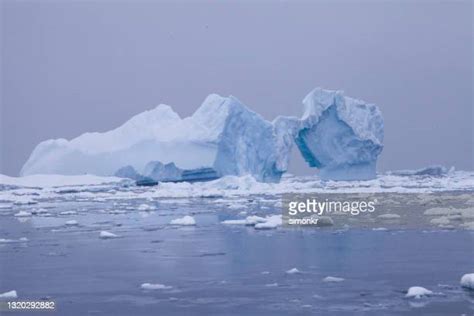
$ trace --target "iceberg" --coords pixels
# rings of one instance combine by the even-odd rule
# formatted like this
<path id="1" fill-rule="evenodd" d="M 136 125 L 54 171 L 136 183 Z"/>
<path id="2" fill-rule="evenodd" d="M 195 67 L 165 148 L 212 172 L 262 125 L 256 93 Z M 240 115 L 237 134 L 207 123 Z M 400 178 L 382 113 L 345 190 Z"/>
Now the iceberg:
<path id="1" fill-rule="evenodd" d="M 159 105 L 154 109 L 138 114 L 116 129 L 102 133 L 86 133 L 72 140 L 60 139 L 47 140 L 37 146 L 21 170 L 21 175 L 46 174 L 78 175 L 91 174 L 102 176 L 118 176 L 139 179 L 143 176 L 159 180 L 182 181 L 198 181 L 202 179 L 213 179 L 228 175 L 251 175 L 261 182 L 278 182 L 288 166 L 289 153 L 292 145 L 287 134 L 280 128 L 249 109 L 234 97 L 223 97 L 211 93 L 193 115 L 183 119 L 167 105 Z"/>
<path id="2" fill-rule="evenodd" d="M 316 88 L 303 99 L 304 109 L 303 117 L 299 120 L 292 118 L 286 118 L 286 124 L 291 126 L 290 132 L 294 133 L 295 142 L 302 155 L 310 167 L 320 168 L 320 178 L 327 180 L 364 180 L 376 178 L 376 161 L 383 148 L 383 119 L 380 111 L 377 106 L 359 100 L 344 96 L 343 92 Z"/>
<path id="3" fill-rule="evenodd" d="M 233 96 L 223 97 L 216 94 L 209 95 L 193 115 L 183 119 L 168 106 L 162 104 L 151 110 L 138 114 L 116 129 L 101 133 L 86 133 L 72 140 L 60 139 L 47 140 L 37 145 L 20 172 L 22 176 L 41 174 L 116 176 L 141 181 L 180 182 L 209 181 L 225 176 L 239 176 L 250 175 L 260 182 L 278 182 L 287 169 L 292 148 L 295 143 L 309 166 L 320 168 L 320 178 L 324 180 L 362 180 L 375 178 L 376 159 L 383 149 L 383 120 L 379 109 L 374 105 L 345 96 L 342 92 L 317 88 L 306 96 L 303 102 L 305 111 L 302 118 L 279 116 L 271 123 L 248 108 Z"/>

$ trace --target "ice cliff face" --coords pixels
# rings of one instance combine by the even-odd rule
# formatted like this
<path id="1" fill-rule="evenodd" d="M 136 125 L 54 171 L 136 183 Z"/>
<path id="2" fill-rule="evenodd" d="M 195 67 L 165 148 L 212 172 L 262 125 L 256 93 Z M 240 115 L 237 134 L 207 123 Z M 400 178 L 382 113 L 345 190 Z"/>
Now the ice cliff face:
<path id="1" fill-rule="evenodd" d="M 320 169 L 320 175 L 321 179 L 342 180 L 362 180 L 376 178 L 376 161 L 383 148 L 383 118 L 378 108 L 374 105 L 368 104 L 363 101 L 347 97 L 340 91 L 325 90 L 318 88 L 308 94 L 303 101 L 305 111 L 301 120 L 297 123 L 293 117 L 287 119 L 291 124 L 299 124 L 294 133 L 295 142 L 304 158 L 311 167 L 316 167 Z"/>
<path id="2" fill-rule="evenodd" d="M 292 144 L 278 139 L 285 136 L 275 131 L 273 124 L 265 120 L 258 114 L 250 110 L 234 97 L 223 97 L 213 94 L 208 96 L 201 106 L 192 116 L 182 119 L 168 106 L 160 105 L 154 109 L 137 115 L 118 128 L 104 133 L 87 133 L 69 141 L 64 139 L 50 140 L 40 143 L 35 149 L 21 171 L 21 175 L 42 174 L 64 174 L 68 175 L 85 174 L 130 176 L 134 178 L 144 175 L 160 180 L 167 178 L 176 181 L 187 179 L 194 180 L 214 178 L 226 175 L 239 175 L 250 174 L 260 181 L 269 182 L 277 182 L 285 171 L 288 163 L 288 147 Z"/>

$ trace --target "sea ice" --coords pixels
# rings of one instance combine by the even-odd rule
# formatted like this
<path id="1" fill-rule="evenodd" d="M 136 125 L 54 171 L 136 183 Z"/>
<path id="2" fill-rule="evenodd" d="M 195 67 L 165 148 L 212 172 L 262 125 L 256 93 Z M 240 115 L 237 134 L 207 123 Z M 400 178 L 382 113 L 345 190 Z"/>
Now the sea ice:
<path id="1" fill-rule="evenodd" d="M 192 216 L 186 215 L 186 216 L 172 220 L 171 220 L 170 224 L 173 225 L 191 226 L 196 225 L 196 221 L 195 220 Z"/>
<path id="2" fill-rule="evenodd" d="M 154 207 L 147 204 L 142 204 L 138 206 L 138 210 L 141 211 L 148 211 L 156 209 Z"/>
<path id="3" fill-rule="evenodd" d="M 329 276 L 326 277 L 321 281 L 326 282 L 341 282 L 345 280 L 344 278 Z"/>
<path id="4" fill-rule="evenodd" d="M 173 286 L 169 286 L 162 284 L 154 283 L 156 284 L 150 283 L 144 283 L 139 287 L 144 290 L 162 290 L 171 289 L 172 287 Z"/>
<path id="5" fill-rule="evenodd" d="M 271 229 L 277 228 L 277 227 L 282 225 L 282 216 L 280 215 L 273 215 L 265 218 L 265 222 L 263 222 L 255 224 L 254 228 L 258 230 L 262 230 Z"/>
<path id="6" fill-rule="evenodd" d="M 99 238 L 104 239 L 110 239 L 119 237 L 119 236 L 113 233 L 106 231 L 101 231 L 99 235 Z"/>
<path id="7" fill-rule="evenodd" d="M 297 268 L 293 268 L 288 270 L 285 272 L 288 274 L 293 274 L 300 273 L 300 272 Z"/>
<path id="8" fill-rule="evenodd" d="M 18 296 L 16 291 L 15 290 L 11 290 L 13 291 L 10 291 L 0 294 L 0 298 L 5 299 L 16 299 Z"/>
<path id="9" fill-rule="evenodd" d="M 418 286 L 413 286 L 408 289 L 406 296 L 408 298 L 414 298 L 418 299 L 424 296 L 428 296 L 433 294 L 433 292 L 425 288 Z"/>
<path id="10" fill-rule="evenodd" d="M 13 215 L 16 217 L 30 217 L 32 214 L 30 212 L 24 211 L 20 211 L 17 213 Z"/>
<path id="11" fill-rule="evenodd" d="M 77 226 L 78 224 L 79 223 L 75 220 L 68 220 L 70 221 L 66 221 L 65 224 L 67 226 Z"/>

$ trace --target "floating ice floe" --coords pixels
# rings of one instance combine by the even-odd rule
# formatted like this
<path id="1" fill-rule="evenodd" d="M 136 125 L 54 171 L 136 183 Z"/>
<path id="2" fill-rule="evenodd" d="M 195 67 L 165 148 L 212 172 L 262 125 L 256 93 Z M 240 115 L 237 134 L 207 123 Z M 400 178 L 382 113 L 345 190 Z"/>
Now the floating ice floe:
<path id="1" fill-rule="evenodd" d="M 418 286 L 414 286 L 409 288 L 405 297 L 410 298 L 414 298 L 418 299 L 422 297 L 427 296 L 433 295 L 433 292 L 423 287 Z"/>
<path id="2" fill-rule="evenodd" d="M 277 228 L 277 227 L 282 225 L 282 216 L 280 215 L 273 215 L 265 218 L 265 222 L 255 224 L 255 229 L 260 230 L 272 229 Z"/>
<path id="3" fill-rule="evenodd" d="M 271 283 L 269 284 L 265 284 L 266 287 L 278 287 L 278 283 Z"/>
<path id="4" fill-rule="evenodd" d="M 139 287 L 144 290 L 162 290 L 171 289 L 172 287 L 173 286 L 169 286 L 162 284 L 154 283 L 144 283 Z"/>
<path id="5" fill-rule="evenodd" d="M 78 225 L 78 221 L 74 220 L 68 220 L 70 221 L 66 221 L 65 224 L 67 226 L 76 226 Z"/>
<path id="6" fill-rule="evenodd" d="M 460 283 L 462 287 L 472 290 L 474 290 L 474 273 L 469 273 L 471 274 L 466 274 L 462 276 Z"/>
<path id="7" fill-rule="evenodd" d="M 77 212 L 75 211 L 64 211 L 60 212 L 60 215 L 77 215 Z"/>
<path id="8" fill-rule="evenodd" d="M 119 236 L 113 233 L 106 231 L 101 231 L 99 235 L 99 238 L 104 239 L 110 239 L 119 237 Z"/>
<path id="9" fill-rule="evenodd" d="M 21 211 L 13 215 L 16 217 L 28 217 L 32 216 L 32 213 L 25 211 Z"/>
<path id="10" fill-rule="evenodd" d="M 458 214 L 462 213 L 460 211 L 456 209 L 451 207 L 447 208 L 443 207 L 434 207 L 436 208 L 431 208 L 424 211 L 424 215 L 434 216 L 443 215 L 451 215 Z"/>
<path id="11" fill-rule="evenodd" d="M 300 272 L 297 268 L 293 268 L 288 270 L 285 272 L 288 274 L 293 274 L 300 273 Z"/>
<path id="12" fill-rule="evenodd" d="M 341 282 L 345 280 L 344 278 L 338 277 L 328 276 L 326 277 L 321 281 L 330 283 L 333 282 Z"/>
<path id="13" fill-rule="evenodd" d="M 23 238 L 15 239 L 8 239 L 0 238 L 0 243 L 13 243 L 22 242 L 26 242 L 29 240 L 25 237 L 21 237 Z"/>
<path id="14" fill-rule="evenodd" d="M 147 204 L 142 204 L 140 205 L 139 205 L 137 209 L 140 211 L 148 211 L 156 209 L 154 207 Z"/>
<path id="15" fill-rule="evenodd" d="M 438 225 L 449 225 L 450 223 L 449 217 L 443 216 L 442 217 L 436 218 L 431 219 L 430 222 L 431 224 Z"/>
<path id="16" fill-rule="evenodd" d="M 18 296 L 16 291 L 14 290 L 6 292 L 5 292 L 1 294 L 0 295 L 0 299 L 16 299 Z"/>
<path id="17" fill-rule="evenodd" d="M 172 220 L 171 220 L 170 224 L 172 225 L 191 226 L 196 225 L 196 221 L 195 220 L 192 216 L 186 215 L 186 216 Z"/>
<path id="18" fill-rule="evenodd" d="M 36 204 L 39 203 L 35 200 L 29 197 L 23 196 L 15 196 L 14 199 L 13 204 L 16 205 L 29 205 Z"/>
<path id="19" fill-rule="evenodd" d="M 282 219 L 281 215 L 272 215 L 263 217 L 253 215 L 245 218 L 247 219 L 230 220 L 226 220 L 221 222 L 222 224 L 227 225 L 239 225 L 254 226 L 254 228 L 259 230 L 272 229 L 276 228 L 282 225 Z"/>

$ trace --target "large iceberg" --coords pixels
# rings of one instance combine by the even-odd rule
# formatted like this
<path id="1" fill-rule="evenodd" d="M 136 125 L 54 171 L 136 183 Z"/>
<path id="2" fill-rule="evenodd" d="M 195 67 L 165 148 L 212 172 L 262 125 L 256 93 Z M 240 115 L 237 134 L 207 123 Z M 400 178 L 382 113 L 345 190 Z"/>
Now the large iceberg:
<path id="1" fill-rule="evenodd" d="M 344 96 L 343 92 L 327 90 L 316 88 L 303 99 L 304 109 L 304 114 L 300 121 L 294 118 L 287 118 L 287 125 L 291 125 L 295 141 L 301 153 L 310 166 L 319 168 L 321 179 L 342 180 L 362 180 L 376 178 L 376 161 L 383 148 L 383 119 L 380 111 L 375 105 Z"/>
<path id="2" fill-rule="evenodd" d="M 288 142 L 288 135 L 258 114 L 250 110 L 234 97 L 222 97 L 212 93 L 205 100 L 201 106 L 192 116 L 182 119 L 168 105 L 160 105 L 154 109 L 136 115 L 120 127 L 104 133 L 87 133 L 71 140 L 61 139 L 47 140 L 37 146 L 21 170 L 21 175 L 44 174 L 59 174 L 68 175 L 91 174 L 104 176 L 115 175 L 137 178 L 143 175 L 163 180 L 163 177 L 173 180 L 195 180 L 215 178 L 227 175 L 241 175 L 250 174 L 260 181 L 267 182 L 277 182 L 286 170 L 292 142 Z"/>
<path id="3" fill-rule="evenodd" d="M 296 143 L 301 153 L 310 166 L 319 168 L 321 179 L 346 180 L 360 180 L 374 178 L 377 158 L 383 147 L 383 120 L 379 109 L 374 105 L 344 96 L 342 92 L 317 88 L 307 95 L 303 102 L 305 111 L 301 119 L 294 117 L 278 117 L 271 123 L 249 109 L 234 97 L 222 97 L 215 94 L 209 95 L 200 107 L 192 116 L 182 119 L 166 104 L 137 115 L 118 128 L 104 133 L 87 133 L 69 141 L 64 139 L 49 140 L 39 144 L 21 170 L 21 175 L 42 174 L 58 174 L 69 175 L 92 174 L 103 176 L 113 175 L 137 180 L 150 178 L 159 181 L 200 181 L 211 180 L 227 175 L 251 175 L 260 182 L 278 182 L 281 176 L 287 169 L 292 146 Z"/>

